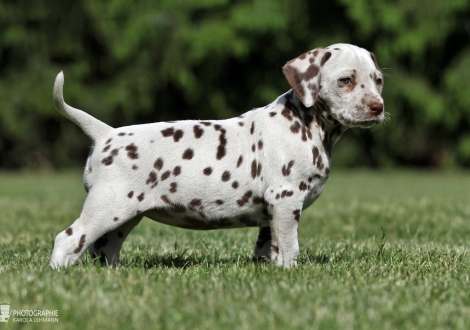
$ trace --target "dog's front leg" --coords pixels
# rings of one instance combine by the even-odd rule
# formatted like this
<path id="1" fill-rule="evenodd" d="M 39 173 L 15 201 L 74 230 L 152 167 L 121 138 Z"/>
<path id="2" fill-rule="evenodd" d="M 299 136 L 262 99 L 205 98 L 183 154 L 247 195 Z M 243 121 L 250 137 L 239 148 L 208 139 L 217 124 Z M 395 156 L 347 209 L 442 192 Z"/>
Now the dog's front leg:
<path id="1" fill-rule="evenodd" d="M 271 233 L 271 258 L 278 266 L 282 266 L 288 268 L 296 266 L 297 257 L 299 252 L 298 235 L 298 225 L 303 203 L 293 196 L 293 190 L 283 190 L 274 196 L 274 200 L 269 203 L 268 209 L 270 221 Z"/>

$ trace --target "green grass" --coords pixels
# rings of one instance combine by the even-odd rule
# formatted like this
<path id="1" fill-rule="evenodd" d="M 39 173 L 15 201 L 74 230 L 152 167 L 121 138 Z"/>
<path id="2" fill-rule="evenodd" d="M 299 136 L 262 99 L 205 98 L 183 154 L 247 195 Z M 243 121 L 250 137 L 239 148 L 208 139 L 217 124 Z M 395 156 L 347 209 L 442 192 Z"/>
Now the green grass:
<path id="1" fill-rule="evenodd" d="M 60 273 L 49 268 L 49 260 L 55 235 L 69 225 L 78 215 L 85 197 L 80 173 L 73 172 L 57 174 L 0 174 L 0 302 L 10 301 L 11 309 L 46 309 L 59 311 L 59 323 L 16 323 L 0 324 L 0 328 L 95 329 L 155 328 L 160 329 L 467 329 L 470 323 L 470 285 L 468 244 L 470 236 L 470 173 L 372 172 L 333 172 L 322 197 L 302 215 L 300 223 L 300 241 L 301 253 L 298 268 L 289 270 L 251 264 L 250 259 L 257 232 L 254 228 L 203 232 L 178 229 L 158 224 L 146 219 L 131 233 L 122 251 L 122 265 L 116 268 L 97 268 L 88 258 L 82 257 L 81 263 Z"/>

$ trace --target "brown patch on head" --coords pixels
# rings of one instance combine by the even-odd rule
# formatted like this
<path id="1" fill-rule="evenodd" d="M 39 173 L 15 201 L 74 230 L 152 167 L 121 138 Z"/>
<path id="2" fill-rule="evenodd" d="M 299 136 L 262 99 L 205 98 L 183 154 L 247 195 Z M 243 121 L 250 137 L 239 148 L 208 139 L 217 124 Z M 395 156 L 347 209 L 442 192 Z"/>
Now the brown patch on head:
<path id="1" fill-rule="evenodd" d="M 323 65 L 328 61 L 331 56 L 331 52 L 326 52 L 323 56 L 321 60 L 321 66 L 325 66 Z"/>
<path id="2" fill-rule="evenodd" d="M 212 168 L 210 167 L 208 167 L 204 169 L 203 172 L 206 176 L 207 174 L 207 176 L 212 174 Z"/>
<path id="3" fill-rule="evenodd" d="M 197 139 L 201 138 L 202 134 L 203 136 L 204 130 L 198 125 L 194 125 L 193 130 L 195 138 Z"/>
<path id="4" fill-rule="evenodd" d="M 185 150 L 182 156 L 183 159 L 191 160 L 192 159 L 194 155 L 194 151 L 190 148 L 189 148 Z"/>
<path id="5" fill-rule="evenodd" d="M 69 236 L 71 236 L 73 233 L 73 231 L 71 227 L 70 227 L 66 229 L 65 233 Z"/>

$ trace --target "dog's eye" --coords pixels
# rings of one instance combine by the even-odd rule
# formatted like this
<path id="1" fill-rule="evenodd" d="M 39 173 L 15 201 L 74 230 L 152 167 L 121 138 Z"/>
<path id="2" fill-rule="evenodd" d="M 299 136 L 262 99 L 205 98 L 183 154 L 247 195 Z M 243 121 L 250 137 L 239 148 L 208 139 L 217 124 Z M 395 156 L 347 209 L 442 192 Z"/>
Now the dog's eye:
<path id="1" fill-rule="evenodd" d="M 383 80 L 380 78 L 376 80 L 376 84 L 378 85 L 382 85 L 383 84 Z"/>
<path id="2" fill-rule="evenodd" d="M 340 81 L 344 84 L 349 84 L 351 83 L 351 79 L 349 78 L 341 78 Z"/>

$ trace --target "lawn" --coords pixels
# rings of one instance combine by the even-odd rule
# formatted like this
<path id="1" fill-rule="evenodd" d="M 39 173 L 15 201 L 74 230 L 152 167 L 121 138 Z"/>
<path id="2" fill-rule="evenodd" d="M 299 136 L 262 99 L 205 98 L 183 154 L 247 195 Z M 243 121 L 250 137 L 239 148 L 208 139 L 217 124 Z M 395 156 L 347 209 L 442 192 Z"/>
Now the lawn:
<path id="1" fill-rule="evenodd" d="M 12 316 L 7 325 L 0 324 L 0 329 L 130 329 L 467 329 L 470 325 L 470 274 L 468 244 L 470 236 L 470 173 L 449 173 L 396 171 L 333 171 L 322 197 L 302 215 L 300 222 L 300 255 L 298 268 L 288 270 L 252 264 L 250 260 L 257 233 L 256 229 L 209 231 L 188 231 L 158 224 L 146 219 L 131 233 L 122 251 L 122 265 L 116 268 L 98 268 L 86 257 L 82 257 L 80 264 L 60 273 L 49 268 L 49 260 L 55 235 L 69 225 L 79 214 L 85 195 L 79 172 L 33 174 L 27 173 L 0 173 L 0 303 L 10 302 L 10 310 L 58 310 L 58 323 L 14 323 Z"/>

